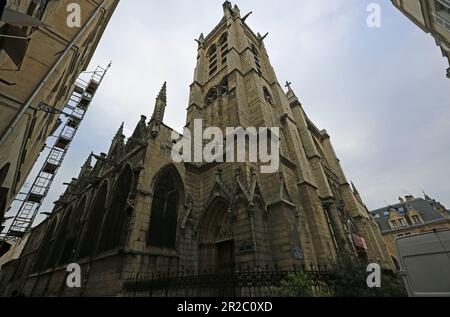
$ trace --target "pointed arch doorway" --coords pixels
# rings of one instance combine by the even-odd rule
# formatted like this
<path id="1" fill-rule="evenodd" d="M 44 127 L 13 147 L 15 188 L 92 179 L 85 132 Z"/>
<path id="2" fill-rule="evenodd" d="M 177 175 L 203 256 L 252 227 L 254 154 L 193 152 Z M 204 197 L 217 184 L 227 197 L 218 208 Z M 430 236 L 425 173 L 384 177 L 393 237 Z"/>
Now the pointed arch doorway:
<path id="1" fill-rule="evenodd" d="M 228 210 L 228 205 L 225 199 L 216 199 L 208 208 L 201 222 L 199 234 L 199 271 L 212 271 L 218 273 L 231 273 L 235 271 L 236 259 L 234 234 L 232 218 Z"/>

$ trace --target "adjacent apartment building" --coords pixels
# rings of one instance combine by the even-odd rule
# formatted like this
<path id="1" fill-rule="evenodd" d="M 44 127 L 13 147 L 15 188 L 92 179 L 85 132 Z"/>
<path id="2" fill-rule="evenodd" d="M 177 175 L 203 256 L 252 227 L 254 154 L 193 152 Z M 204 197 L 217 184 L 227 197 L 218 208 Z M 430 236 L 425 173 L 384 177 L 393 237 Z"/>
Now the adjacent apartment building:
<path id="1" fill-rule="evenodd" d="M 394 6 L 396 7 L 413 22 L 425 32 L 430 34 L 435 39 L 436 43 L 441 49 L 443 57 L 447 59 L 450 65 L 450 0 L 391 0 Z M 447 70 L 447 77 L 450 78 L 450 66 Z"/>
<path id="2" fill-rule="evenodd" d="M 398 264 L 395 240 L 400 237 L 428 232 L 435 230 L 450 229 L 450 211 L 445 208 L 442 204 L 431 198 L 427 195 L 423 198 L 416 198 L 410 195 L 400 199 L 399 203 L 372 211 L 370 213 L 378 224 L 380 228 L 389 252 L 394 260 L 394 263 Z"/>
<path id="3" fill-rule="evenodd" d="M 76 2 L 80 7 L 73 6 L 74 1 L 68 0 L 53 1 L 49 0 L 8 0 L 1 11 L 0 26 L 0 226 L 3 221 L 3 216 L 22 187 L 45 144 L 47 139 L 59 126 L 59 111 L 63 109 L 74 87 L 75 81 L 79 74 L 86 69 L 119 0 L 85 0 Z M 47 112 L 42 110 L 42 105 L 50 106 L 55 111 Z M 81 23 L 76 26 L 78 11 Z"/>

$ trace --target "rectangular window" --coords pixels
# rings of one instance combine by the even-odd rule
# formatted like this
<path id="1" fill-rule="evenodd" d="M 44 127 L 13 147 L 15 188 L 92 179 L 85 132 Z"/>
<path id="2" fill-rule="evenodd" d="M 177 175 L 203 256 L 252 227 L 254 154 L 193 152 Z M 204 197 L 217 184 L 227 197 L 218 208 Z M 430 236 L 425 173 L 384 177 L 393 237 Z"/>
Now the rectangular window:
<path id="1" fill-rule="evenodd" d="M 434 15 L 435 15 L 435 19 L 436 23 L 444 27 L 448 30 L 450 31 L 450 0 L 436 0 L 435 3 L 435 7 L 436 11 Z"/>

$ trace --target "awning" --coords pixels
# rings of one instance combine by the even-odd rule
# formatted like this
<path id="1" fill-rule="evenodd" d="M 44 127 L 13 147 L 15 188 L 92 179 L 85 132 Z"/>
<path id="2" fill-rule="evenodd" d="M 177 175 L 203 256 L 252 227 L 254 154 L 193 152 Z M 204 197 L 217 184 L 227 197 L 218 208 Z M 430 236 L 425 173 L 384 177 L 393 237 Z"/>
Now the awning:
<path id="1" fill-rule="evenodd" d="M 0 18 L 0 22 L 3 22 L 11 25 L 20 26 L 46 26 L 46 24 L 41 21 L 30 16 L 7 8 L 5 8 L 2 17 Z"/>

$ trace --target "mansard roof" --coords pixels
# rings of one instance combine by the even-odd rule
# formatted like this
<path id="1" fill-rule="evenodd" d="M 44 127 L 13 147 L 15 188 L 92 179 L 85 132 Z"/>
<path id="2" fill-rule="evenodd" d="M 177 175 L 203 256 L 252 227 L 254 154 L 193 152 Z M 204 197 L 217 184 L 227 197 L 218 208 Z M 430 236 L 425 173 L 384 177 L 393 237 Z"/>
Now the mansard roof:
<path id="1" fill-rule="evenodd" d="M 406 216 L 409 210 L 416 210 L 421 216 L 424 222 L 424 224 L 428 224 L 441 221 L 446 218 L 438 211 L 434 202 L 429 200 L 426 200 L 422 198 L 415 198 L 415 199 L 401 203 L 385 207 L 369 212 L 374 216 L 376 221 L 379 225 L 382 232 L 388 232 L 392 230 L 389 224 L 389 215 L 391 210 L 393 209 L 401 216 Z"/>

